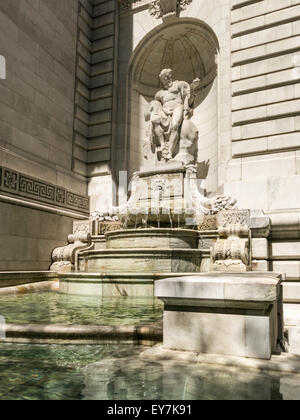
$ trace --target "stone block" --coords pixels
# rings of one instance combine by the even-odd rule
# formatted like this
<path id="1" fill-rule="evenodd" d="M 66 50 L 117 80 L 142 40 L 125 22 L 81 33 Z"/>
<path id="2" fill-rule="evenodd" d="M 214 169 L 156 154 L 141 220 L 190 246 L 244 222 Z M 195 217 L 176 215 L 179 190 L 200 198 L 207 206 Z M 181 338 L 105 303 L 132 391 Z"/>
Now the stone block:
<path id="1" fill-rule="evenodd" d="M 271 257 L 275 259 L 282 259 L 286 260 L 291 259 L 296 259 L 300 257 L 300 241 L 281 241 L 279 242 L 272 242 L 271 245 Z"/>
<path id="2" fill-rule="evenodd" d="M 240 141 L 236 141 L 232 143 L 232 155 L 235 156 L 241 156 L 245 155 L 258 154 L 256 153 L 267 151 L 268 147 L 268 138 L 261 138 L 257 139 L 245 140 Z"/>
<path id="3" fill-rule="evenodd" d="M 235 159 L 231 161 L 230 161 L 227 166 L 226 169 L 226 181 L 229 182 L 237 181 L 241 181 L 242 177 L 242 160 L 240 159 Z"/>
<path id="4" fill-rule="evenodd" d="M 300 303 L 300 283 L 296 282 L 292 282 L 287 281 L 283 282 L 283 301 L 287 303 Z"/>
<path id="5" fill-rule="evenodd" d="M 223 274 L 211 273 L 181 278 L 169 278 L 155 282 L 155 296 L 161 299 L 165 304 L 164 313 L 164 348 L 178 350 L 266 359 L 270 359 L 272 353 L 276 350 L 277 342 L 282 336 L 282 309 L 281 276 L 270 272 L 264 274 L 252 273 L 243 274 Z"/>
<path id="6" fill-rule="evenodd" d="M 274 341 L 274 335 L 271 330 L 271 324 L 272 320 L 271 317 L 265 316 L 249 316 L 245 315 L 245 336 L 246 346 L 245 352 L 247 357 L 257 358 L 259 354 L 263 356 L 258 358 L 264 358 L 269 359 L 272 352 L 272 338 Z M 275 343 L 277 342 L 275 332 Z"/>
<path id="7" fill-rule="evenodd" d="M 268 209 L 268 180 L 265 178 L 261 178 L 259 179 L 253 179 L 248 181 L 244 180 L 243 182 L 239 181 L 231 182 L 227 182 L 224 186 L 224 194 L 233 197 L 238 200 L 238 204 L 240 208 L 258 209 L 256 208 Z"/>
<path id="8" fill-rule="evenodd" d="M 283 308 L 284 306 L 284 312 L 283 310 L 284 318 L 284 322 L 285 326 L 299 326 L 300 328 L 300 304 L 298 303 L 284 303 Z"/>
<path id="9" fill-rule="evenodd" d="M 269 249 L 268 240 L 265 238 L 253 238 L 251 244 L 252 242 L 252 258 L 256 260 L 267 260 L 269 257 Z"/>
<path id="10" fill-rule="evenodd" d="M 200 313 L 196 312 L 192 309 L 189 311 L 180 311 L 179 308 L 177 312 L 164 310 L 164 348 L 179 350 L 193 351 L 202 353 L 221 354 L 234 356 L 270 359 L 271 353 L 270 317 L 257 316 L 249 316 L 234 314 L 234 315 L 223 313 Z"/>
<path id="11" fill-rule="evenodd" d="M 271 221 L 269 216 L 265 215 L 264 211 L 260 209 L 261 210 L 252 210 L 251 212 L 250 221 L 251 235 L 253 239 L 256 238 L 268 238 L 270 234 L 271 226 Z"/>
<path id="12" fill-rule="evenodd" d="M 289 349 L 289 353 L 297 355 L 300 355 L 300 327 L 289 327 L 288 329 Z"/>
<path id="13" fill-rule="evenodd" d="M 228 354 L 238 356 L 246 356 L 245 347 L 245 331 L 244 316 L 239 317 L 235 315 L 202 313 L 180 311 L 180 308 L 177 312 L 164 310 L 164 348 L 176 350 L 183 350 L 194 351 L 202 353 L 223 354 Z"/>
<path id="14" fill-rule="evenodd" d="M 252 260 L 252 271 L 261 272 L 266 272 L 270 271 L 270 265 L 269 261 L 265 260 Z M 278 272 L 276 269 L 275 272 Z"/>
<path id="15" fill-rule="evenodd" d="M 0 235 L 7 235 L 10 233 L 11 227 L 11 222 L 12 212 L 13 206 L 10 205 L 5 203 L 0 203 Z"/>
<path id="16" fill-rule="evenodd" d="M 295 212 L 277 212 L 279 213 L 274 213 L 270 215 L 271 222 L 272 228 L 272 238 L 275 240 L 280 240 L 295 239 L 299 239 L 300 221 L 299 213 Z"/>
<path id="17" fill-rule="evenodd" d="M 88 151 L 87 156 L 87 162 L 90 163 L 101 162 L 110 160 L 111 153 L 111 149 L 109 148 L 103 148 L 99 150 Z"/>
<path id="18" fill-rule="evenodd" d="M 279 173 L 283 177 L 293 176 L 296 172 L 295 165 L 295 152 L 287 152 L 285 153 L 279 154 L 272 156 L 260 156 L 250 157 L 242 159 L 242 179 L 247 180 L 255 178 L 264 177 L 264 178 L 271 177 L 278 177 Z"/>
<path id="19" fill-rule="evenodd" d="M 279 272 L 286 273 L 286 279 L 289 280 L 299 280 L 300 282 L 300 262 L 298 261 L 272 261 L 273 269 L 275 272 Z"/>
<path id="20" fill-rule="evenodd" d="M 296 193 L 287 194 L 288 191 L 292 191 L 296 192 L 299 184 L 300 178 L 299 174 L 294 176 L 283 176 L 279 178 L 275 176 L 269 179 L 268 184 L 268 192 L 269 210 L 290 209 L 300 208 L 300 195 Z M 284 175 L 284 172 L 281 174 Z"/>

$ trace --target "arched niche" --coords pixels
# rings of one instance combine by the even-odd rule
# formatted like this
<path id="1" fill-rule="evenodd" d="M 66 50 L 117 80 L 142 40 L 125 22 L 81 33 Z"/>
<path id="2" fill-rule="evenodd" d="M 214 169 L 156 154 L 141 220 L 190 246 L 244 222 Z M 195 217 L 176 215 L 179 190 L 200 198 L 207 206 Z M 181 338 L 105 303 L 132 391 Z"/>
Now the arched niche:
<path id="1" fill-rule="evenodd" d="M 207 179 L 206 186 L 209 191 L 213 191 L 217 186 L 217 178 L 218 134 L 218 94 L 217 71 L 217 59 L 219 48 L 217 37 L 209 26 L 199 19 L 185 18 L 168 23 L 164 23 L 148 33 L 135 49 L 129 62 L 128 81 L 127 159 L 127 166 L 130 174 L 146 164 L 144 156 L 144 146 L 146 138 L 147 124 L 144 119 L 144 114 L 150 101 L 161 87 L 158 75 L 163 68 L 172 68 L 175 80 L 183 80 L 191 83 L 196 78 L 201 78 L 202 86 L 195 105 L 193 120 L 199 130 L 198 161 L 200 165 L 200 173 L 202 177 Z"/>

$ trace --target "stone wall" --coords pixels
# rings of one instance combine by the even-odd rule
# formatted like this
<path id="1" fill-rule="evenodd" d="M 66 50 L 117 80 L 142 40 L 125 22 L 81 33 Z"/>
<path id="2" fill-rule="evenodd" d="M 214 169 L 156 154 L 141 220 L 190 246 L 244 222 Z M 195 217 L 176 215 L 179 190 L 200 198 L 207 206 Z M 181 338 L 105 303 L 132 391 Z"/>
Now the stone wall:
<path id="1" fill-rule="evenodd" d="M 34 270 L 49 269 L 52 250 L 57 246 L 65 243 L 67 234 L 72 232 L 72 218 L 83 217 L 89 212 L 87 194 L 86 178 L 72 172 L 74 109 L 74 91 L 78 10 L 78 0 L 10 0 L 0 2 L 0 54 L 6 58 L 6 80 L 0 80 L 0 253 L 1 257 L 0 270 Z"/>
<path id="2" fill-rule="evenodd" d="M 74 80 L 75 72 L 78 0 L 35 0 L 31 1 L 13 0 L 11 1 L 2 1 L 0 5 L 0 47 L 1 55 L 5 56 L 7 65 L 7 79 L 0 82 L 0 163 L 7 167 L 55 184 L 63 186 L 80 194 L 86 194 L 86 184 L 84 179 L 75 176 L 71 171 L 72 159 L 74 96 Z"/>
<path id="3" fill-rule="evenodd" d="M 69 217 L 47 212 L 32 208 L 1 202 L 0 203 L 0 253 L 1 257 L 0 264 L 0 271 L 26 271 L 49 270 L 51 262 L 51 252 L 58 246 L 64 246 L 68 235 L 72 230 L 72 219 Z"/>
<path id="4" fill-rule="evenodd" d="M 116 90 L 115 79 L 115 63 L 117 36 L 117 2 L 113 0 L 79 0 L 79 12 L 77 50 L 76 88 L 75 97 L 75 112 L 74 159 L 73 164 L 74 172 L 80 175 L 88 177 L 89 181 L 89 194 L 91 198 L 91 208 L 94 209 L 98 205 L 105 206 L 103 195 L 110 201 L 112 194 L 112 178 L 114 154 L 114 118 L 113 118 L 115 103 L 114 99 Z"/>
<path id="5" fill-rule="evenodd" d="M 300 202 L 299 185 L 300 181 L 299 160 L 300 139 L 299 135 L 300 125 L 300 73 L 299 69 L 300 59 L 300 0 L 258 0 L 252 1 L 232 0 L 231 21 L 232 42 L 231 47 L 232 133 L 232 157 L 226 166 L 223 179 L 225 183 L 224 192 L 237 198 L 240 208 L 263 209 L 271 218 L 271 234 L 268 241 L 263 239 L 253 243 L 253 251 L 258 259 L 256 269 L 287 273 L 284 283 L 284 300 L 289 310 L 289 319 L 294 318 L 294 311 L 299 313 L 300 289 L 299 214 Z"/>
<path id="6" fill-rule="evenodd" d="M 247 2 L 240 0 L 233 0 L 231 14 L 232 52 L 232 158 L 226 172 L 225 192 L 237 197 L 242 208 L 262 208 L 269 211 L 300 208 L 299 184 L 300 180 L 299 162 L 300 96 L 300 74 L 299 70 L 300 56 L 300 0 L 259 0 Z"/>

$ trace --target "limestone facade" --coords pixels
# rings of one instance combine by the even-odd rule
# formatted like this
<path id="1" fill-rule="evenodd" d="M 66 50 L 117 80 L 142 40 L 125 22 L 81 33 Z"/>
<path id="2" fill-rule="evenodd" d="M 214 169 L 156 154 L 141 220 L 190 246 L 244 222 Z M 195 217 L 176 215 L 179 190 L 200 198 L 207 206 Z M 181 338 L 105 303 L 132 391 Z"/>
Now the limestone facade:
<path id="1" fill-rule="evenodd" d="M 5 58 L 5 76 L 0 79 L 0 253 L 1 257 L 0 270 L 48 270 L 52 251 L 56 247 L 65 243 L 66 235 L 72 231 L 72 222 L 74 218 L 84 218 L 89 212 L 89 202 L 85 178 L 74 173 L 72 166 L 73 153 L 74 95 L 78 9 L 77 1 L 69 0 L 55 0 L 50 2 L 46 0 L 14 0 L 0 2 L 0 55 Z"/>
<path id="2" fill-rule="evenodd" d="M 0 79 L 0 162 L 1 172 L 0 211 L 11 219 L 15 211 L 21 221 L 29 211 L 34 213 L 40 230 L 35 234 L 17 226 L 4 215 L 0 221 L 2 247 L 10 241 L 14 244 L 1 263 L 5 270 L 22 258 L 16 255 L 15 245 L 19 238 L 49 241 L 48 260 L 40 259 L 31 252 L 29 261 L 36 261 L 36 268 L 49 268 L 52 248 L 64 245 L 67 234 L 72 231 L 71 219 L 87 217 L 89 204 L 83 208 L 54 201 L 42 192 L 3 189 L 5 170 L 30 179 L 33 190 L 63 190 L 85 202 L 89 198 L 91 212 L 102 203 L 116 204 L 112 198 L 117 187 L 119 171 L 129 171 L 129 177 L 144 164 L 144 144 L 146 126 L 144 111 L 159 86 L 158 74 L 162 68 L 173 68 L 176 79 L 191 83 L 197 76 L 205 82 L 192 119 L 199 132 L 198 153 L 199 172 L 207 195 L 224 194 L 236 198 L 240 209 L 263 210 L 270 218 L 271 228 L 265 236 L 253 238 L 253 265 L 259 270 L 287 272 L 287 286 L 284 293 L 289 302 L 300 301 L 300 263 L 299 191 L 300 174 L 299 155 L 300 18 L 300 0 L 197 0 L 181 2 L 155 2 L 147 0 L 11 0 L 0 3 L 0 54 L 6 61 L 6 79 Z M 56 244 L 48 224 L 43 222 L 49 214 L 66 227 L 66 233 L 59 229 Z M 19 263 L 13 269 L 25 269 L 30 265 Z M 166 7 L 176 7 L 171 13 Z"/>

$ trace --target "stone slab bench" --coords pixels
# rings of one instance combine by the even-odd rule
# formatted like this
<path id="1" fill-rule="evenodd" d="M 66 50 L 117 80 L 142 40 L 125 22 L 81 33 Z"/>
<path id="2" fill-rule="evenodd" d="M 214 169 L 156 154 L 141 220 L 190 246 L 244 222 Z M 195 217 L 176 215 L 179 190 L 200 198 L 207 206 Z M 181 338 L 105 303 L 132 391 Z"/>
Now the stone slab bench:
<path id="1" fill-rule="evenodd" d="M 155 283 L 155 295 L 165 303 L 164 311 L 163 342 L 164 348 L 176 350 L 266 359 L 270 359 L 272 354 L 277 351 L 278 343 L 283 337 L 281 274 L 249 272 L 250 273 L 211 273 L 179 278 L 170 278 L 159 280 Z"/>

